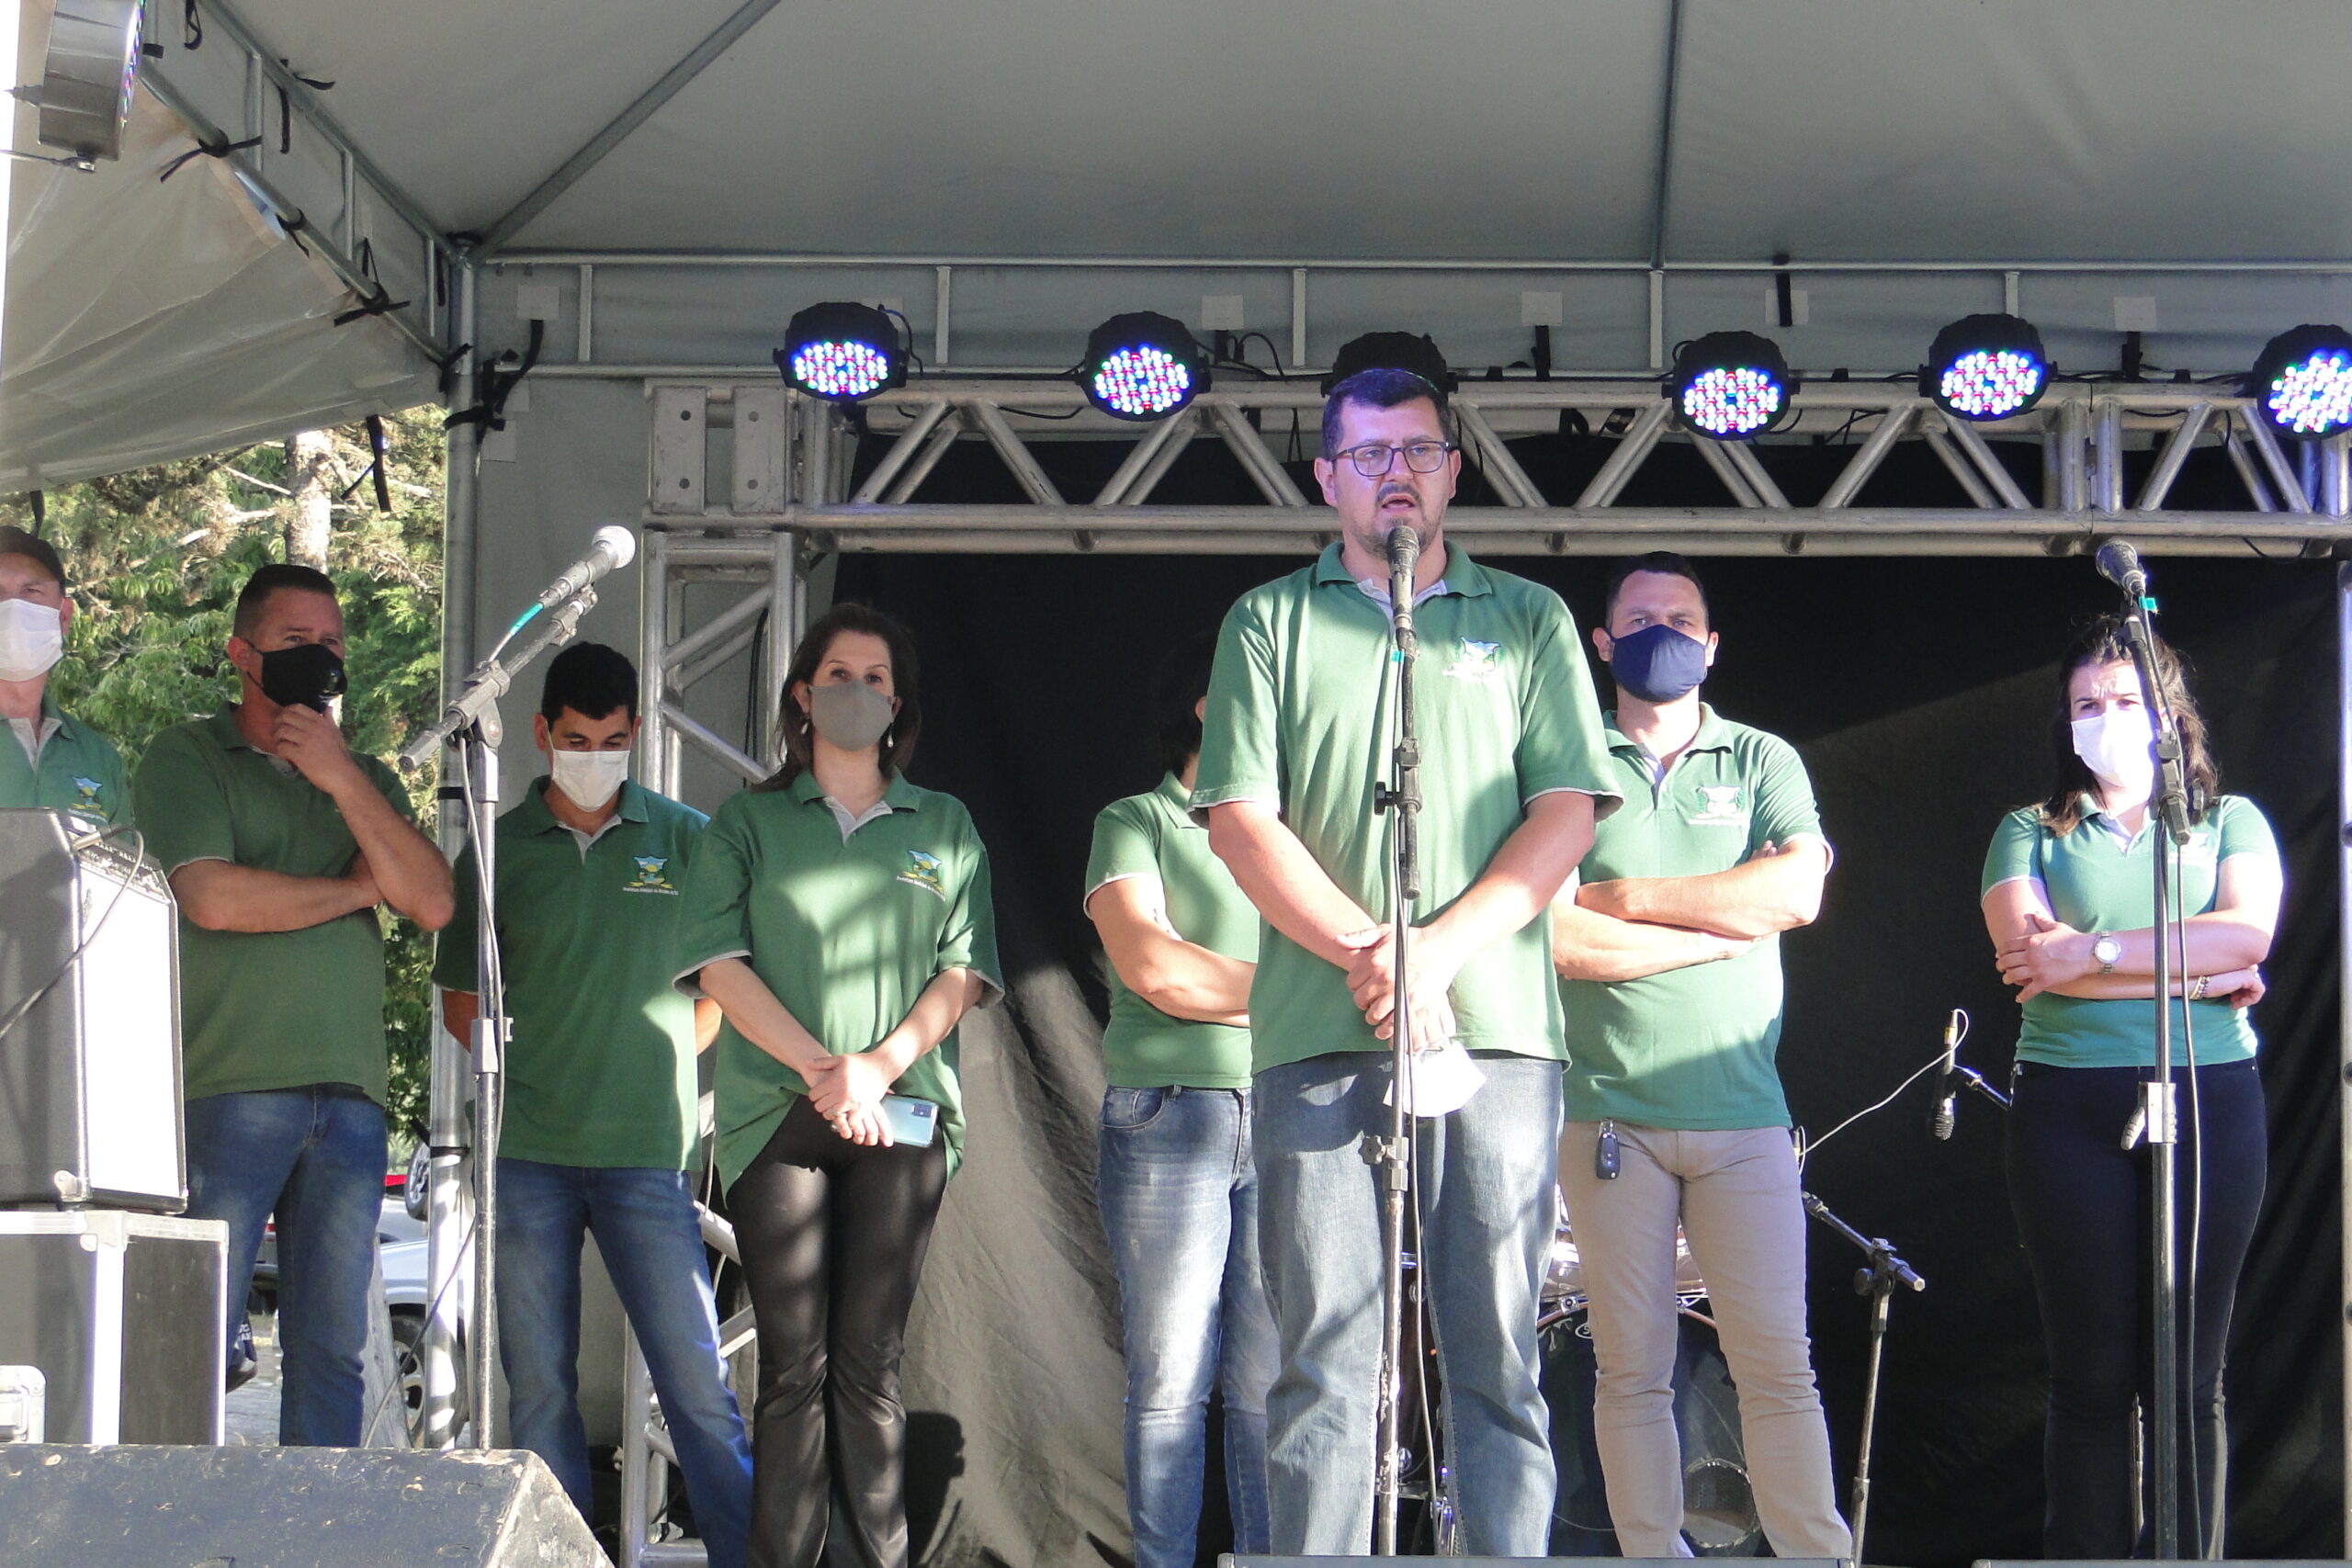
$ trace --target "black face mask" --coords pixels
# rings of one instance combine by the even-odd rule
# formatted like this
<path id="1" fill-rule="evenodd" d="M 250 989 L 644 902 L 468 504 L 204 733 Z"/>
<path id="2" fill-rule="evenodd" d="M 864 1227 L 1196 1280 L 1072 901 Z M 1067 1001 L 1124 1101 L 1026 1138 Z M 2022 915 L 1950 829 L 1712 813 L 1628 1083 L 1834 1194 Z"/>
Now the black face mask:
<path id="1" fill-rule="evenodd" d="M 315 643 L 261 652 L 259 683 L 265 696 L 280 706 L 305 705 L 325 713 L 328 699 L 344 694 L 346 689 L 346 676 L 343 660 L 323 644 Z"/>

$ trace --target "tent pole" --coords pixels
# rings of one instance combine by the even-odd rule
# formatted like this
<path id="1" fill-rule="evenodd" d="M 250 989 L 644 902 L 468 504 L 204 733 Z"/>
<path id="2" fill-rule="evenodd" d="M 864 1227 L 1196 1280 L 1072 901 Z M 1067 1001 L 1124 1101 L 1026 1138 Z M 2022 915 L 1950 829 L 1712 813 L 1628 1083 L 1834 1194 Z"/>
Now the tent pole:
<path id="1" fill-rule="evenodd" d="M 2344 1541 L 2352 1543 L 2352 1098 L 2344 1091 L 2352 1078 L 2352 564 L 2338 569 L 2339 839 L 2339 1118 L 2342 1249 L 2342 1298 L 2346 1309 L 2337 1322 L 2344 1347 L 2345 1403 L 2342 1416 L 2345 1467 L 2342 1497 Z"/>
<path id="2" fill-rule="evenodd" d="M 467 1215 L 468 1195 L 460 1167 L 467 1134 L 464 1101 L 469 1073 L 465 1053 L 437 1021 L 431 1040 L 428 1140 L 428 1320 L 419 1352 L 424 1386 L 424 1447 L 445 1450 L 456 1445 L 458 1405 L 456 1348 L 461 1315 L 458 1280 L 469 1275 Z M 442 669 L 444 700 L 455 699 L 471 665 L 480 538 L 476 458 L 479 427 L 469 423 L 450 427 L 445 440 L 444 619 Z M 469 263 L 451 265 L 451 335 L 460 344 L 475 341 L 476 272 Z M 453 413 L 474 402 L 476 360 L 469 349 L 456 362 L 447 406 Z M 465 835 L 458 807 L 443 804 L 440 839 L 446 850 L 459 846 Z"/>

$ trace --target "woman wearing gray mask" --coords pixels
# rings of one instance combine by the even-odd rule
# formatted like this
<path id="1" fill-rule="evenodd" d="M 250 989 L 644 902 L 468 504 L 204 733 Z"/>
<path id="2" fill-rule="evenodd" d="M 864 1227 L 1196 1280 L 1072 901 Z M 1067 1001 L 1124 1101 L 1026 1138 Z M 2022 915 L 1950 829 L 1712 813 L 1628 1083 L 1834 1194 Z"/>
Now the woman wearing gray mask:
<path id="1" fill-rule="evenodd" d="M 1987 857 L 1981 904 L 2004 981 L 2017 987 L 2022 1009 L 2006 1154 L 2011 1201 L 2035 1282 L 2052 1382 L 2045 1431 L 2045 1557 L 2122 1559 L 2135 1553 L 2134 1426 L 2153 1406 L 2146 1334 L 2148 1145 L 2122 1145 L 2155 1053 L 2153 857 L 2170 844 L 2152 815 L 2154 727 L 2120 618 L 2108 615 L 2084 628 L 2061 663 L 2061 705 L 2051 728 L 2056 771 L 2048 797 L 2003 819 Z M 2280 860 L 2270 827 L 2250 800 L 2221 793 L 2202 723 L 2171 649 L 2154 643 L 2154 671 L 2178 723 L 2191 823 L 2175 874 L 2185 918 L 2172 977 L 2171 1045 L 2178 1089 L 2180 1231 L 2188 1384 L 2178 1423 L 2184 1543 L 2196 1555 L 2222 1557 L 2225 1476 L 2222 1374 L 2235 1289 L 2261 1202 L 2266 1173 L 2266 1116 L 2248 1010 L 2265 990 L 2257 966 L 2270 949 L 2281 895 Z"/>
<path id="2" fill-rule="evenodd" d="M 987 856 L 962 804 L 902 778 L 922 722 L 913 642 L 897 620 L 861 604 L 840 604 L 811 626 L 788 668 L 782 719 L 788 760 L 774 777 L 726 802 L 712 819 L 688 875 L 680 919 L 679 987 L 717 999 L 724 1014 L 716 1074 L 718 1165 L 728 1191 L 757 1325 L 761 1373 L 753 1421 L 754 1496 L 748 1559 L 763 1568 L 814 1568 L 822 1560 L 902 1568 L 910 1553 L 902 1489 L 906 1423 L 898 1378 L 904 1330 L 933 1220 L 964 1141 L 955 1028 L 971 1008 L 1000 993 Z"/>

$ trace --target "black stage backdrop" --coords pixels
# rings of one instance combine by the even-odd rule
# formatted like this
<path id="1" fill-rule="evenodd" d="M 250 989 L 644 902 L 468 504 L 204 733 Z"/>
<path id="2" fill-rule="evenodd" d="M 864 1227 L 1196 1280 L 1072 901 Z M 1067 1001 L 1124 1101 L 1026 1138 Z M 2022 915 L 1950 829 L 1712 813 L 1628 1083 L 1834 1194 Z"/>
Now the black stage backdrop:
<path id="1" fill-rule="evenodd" d="M 1145 691 L 1163 649 L 1216 623 L 1238 593 L 1295 565 L 1284 558 L 865 557 L 842 561 L 836 592 L 905 616 L 921 641 L 927 722 L 912 777 L 967 802 L 991 852 L 1009 999 L 964 1029 L 971 1145 L 936 1231 L 910 1332 L 909 1495 L 919 1554 L 930 1565 L 1127 1563 L 1123 1493 L 1117 1296 L 1091 1195 L 1104 964 L 1079 901 L 1093 814 L 1110 799 L 1153 785 Z M 2005 1082 L 2018 1013 L 1995 972 L 1975 902 L 1983 855 L 1998 816 L 2045 789 L 2057 654 L 2072 626 L 2115 597 L 2079 559 L 1702 559 L 1723 649 L 1706 695 L 1726 716 L 1782 734 L 1802 750 L 1838 855 L 1820 921 L 1785 942 L 1790 1002 L 1781 1063 L 1797 1121 L 1816 1135 L 1883 1096 L 1936 1052 L 1947 1010 L 1964 1006 L 1975 1022 L 1962 1059 Z M 2229 1375 L 2233 1557 L 2340 1555 L 2335 605 L 2332 565 L 2241 560 L 2155 560 L 2163 627 L 2189 658 L 2228 787 L 2259 802 L 2285 842 L 2289 894 L 2258 1021 L 2272 1142 L 2270 1188 L 2239 1303 Z M 1894 1302 L 1877 1448 L 1869 1558 L 1925 1568 L 2039 1553 L 2043 1369 L 2033 1301 L 2001 1180 L 1999 1111 L 1966 1098 L 1951 1144 L 1929 1141 L 1924 1082 L 1815 1155 L 1806 1185 L 1863 1233 L 1888 1237 L 1930 1284 Z M 1814 1230 L 1812 1331 L 1844 1490 L 1854 1465 L 1867 1306 L 1850 1289 L 1857 1254 Z M 1583 628 L 1597 615 L 1605 559 L 1496 559 L 1561 592 Z M 1792 494 L 1826 484 L 1835 450 L 1774 462 Z M 948 468 L 935 493 L 998 500 L 1001 476 Z M 1191 493 L 1218 499 L 1241 481 L 1208 455 Z M 1071 446 L 1068 465 L 1107 473 L 1120 449 Z M 1710 499 L 1693 464 L 1657 499 Z M 1918 501 L 1944 501 L 1939 473 L 1899 476 Z"/>

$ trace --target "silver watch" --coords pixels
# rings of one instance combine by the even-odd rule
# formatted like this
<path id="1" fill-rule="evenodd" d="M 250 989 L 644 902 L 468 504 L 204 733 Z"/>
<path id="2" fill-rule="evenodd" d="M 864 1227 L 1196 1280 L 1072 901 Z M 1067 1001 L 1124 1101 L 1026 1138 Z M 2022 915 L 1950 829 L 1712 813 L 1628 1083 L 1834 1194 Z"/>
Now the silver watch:
<path id="1" fill-rule="evenodd" d="M 2122 954 L 2122 948 L 2119 939 L 2112 934 L 2101 932 L 2096 933 L 2091 947 L 2091 954 L 2098 965 L 2098 972 L 2103 975 L 2112 974 Z"/>

